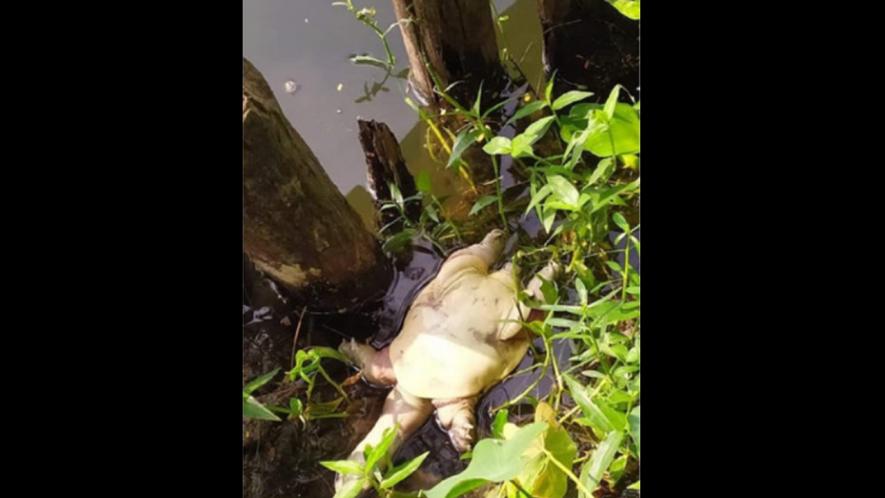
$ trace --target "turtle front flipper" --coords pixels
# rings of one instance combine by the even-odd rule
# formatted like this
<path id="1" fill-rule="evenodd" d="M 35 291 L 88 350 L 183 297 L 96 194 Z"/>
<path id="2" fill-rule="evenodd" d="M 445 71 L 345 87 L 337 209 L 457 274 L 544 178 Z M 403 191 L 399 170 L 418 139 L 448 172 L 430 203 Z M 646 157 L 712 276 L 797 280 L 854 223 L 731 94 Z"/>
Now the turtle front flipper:
<path id="1" fill-rule="evenodd" d="M 360 371 L 362 377 L 370 383 L 381 386 L 392 386 L 396 384 L 396 377 L 390 362 L 389 352 L 389 348 L 385 348 L 379 351 L 366 344 L 358 343 L 352 337 L 349 341 L 345 340 L 339 347 L 339 351 L 347 357 Z"/>
<path id="2" fill-rule="evenodd" d="M 413 396 L 395 387 L 388 395 L 385 401 L 381 415 L 375 425 L 349 456 L 349 460 L 363 464 L 365 460 L 364 451 L 368 444 L 375 448 L 382 440 L 385 431 L 393 427 L 397 427 L 397 434 L 391 446 L 388 450 L 388 455 L 393 455 L 404 440 L 421 427 L 433 411 L 433 405 L 429 400 Z M 335 482 L 336 493 L 355 482 L 361 476 L 350 474 L 345 475 L 337 474 Z"/>
<path id="3" fill-rule="evenodd" d="M 470 449 L 474 440 L 475 416 L 474 410 L 478 398 L 474 396 L 449 400 L 434 400 L 433 404 L 437 410 L 437 417 L 443 428 L 447 431 L 456 450 L 462 453 Z"/>

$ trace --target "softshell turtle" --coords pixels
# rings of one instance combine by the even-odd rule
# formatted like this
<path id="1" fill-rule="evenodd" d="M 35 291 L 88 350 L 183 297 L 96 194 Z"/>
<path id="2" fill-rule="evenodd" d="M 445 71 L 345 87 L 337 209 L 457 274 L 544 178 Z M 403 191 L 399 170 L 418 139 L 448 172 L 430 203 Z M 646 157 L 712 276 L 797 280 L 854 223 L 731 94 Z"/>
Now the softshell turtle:
<path id="1" fill-rule="evenodd" d="M 526 353 L 531 341 L 530 334 L 517 321 L 528 318 L 531 310 L 517 300 L 518 282 L 510 263 L 492 274 L 488 270 L 502 254 L 505 234 L 496 228 L 484 237 L 482 242 L 454 252 L 442 265 L 437 275 L 415 298 L 406 316 L 400 333 L 389 346 L 379 351 L 350 339 L 339 348 L 361 371 L 361 375 L 370 383 L 393 387 L 385 401 L 382 413 L 374 427 L 349 456 L 351 460 L 362 462 L 365 445 L 377 446 L 385 430 L 396 425 L 398 433 L 391 451 L 423 424 L 435 410 L 439 424 L 448 432 L 456 449 L 462 453 L 471 447 L 475 420 L 474 408 L 479 395 L 508 375 L 519 363 Z M 531 280 L 526 291 L 540 300 L 541 277 L 551 280 L 558 267 L 552 262 Z M 357 477 L 338 475 L 335 489 L 340 489 Z"/>

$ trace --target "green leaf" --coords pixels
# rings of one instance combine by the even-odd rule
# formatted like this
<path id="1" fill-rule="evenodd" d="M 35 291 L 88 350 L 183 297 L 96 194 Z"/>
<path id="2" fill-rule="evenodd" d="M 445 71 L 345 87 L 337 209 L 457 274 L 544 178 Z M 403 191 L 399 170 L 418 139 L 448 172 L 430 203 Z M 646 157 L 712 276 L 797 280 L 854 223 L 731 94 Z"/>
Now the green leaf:
<path id="1" fill-rule="evenodd" d="M 279 417 L 259 402 L 251 395 L 246 395 L 243 401 L 243 417 L 263 420 L 282 421 Z"/>
<path id="2" fill-rule="evenodd" d="M 387 62 L 371 56 L 367 55 L 355 55 L 350 57 L 350 61 L 355 64 L 360 65 L 369 65 L 381 68 L 386 70 L 388 66 Z"/>
<path id="3" fill-rule="evenodd" d="M 507 123 L 513 122 L 535 113 L 546 106 L 546 103 L 542 101 L 534 101 L 527 104 L 521 108 L 509 119 Z"/>
<path id="4" fill-rule="evenodd" d="M 553 193 L 558 199 L 565 203 L 573 206 L 577 206 L 579 197 L 579 193 L 573 184 L 561 176 L 557 175 L 548 176 L 548 185 L 550 185 Z"/>
<path id="5" fill-rule="evenodd" d="M 526 128 L 526 130 L 520 135 L 528 137 L 532 145 L 539 140 L 546 133 L 554 119 L 551 115 L 540 119 L 534 122 Z"/>
<path id="6" fill-rule="evenodd" d="M 586 305 L 588 302 L 588 295 L 586 287 L 582 280 L 579 278 L 575 280 L 575 287 L 579 295 L 580 301 L 582 305 Z"/>
<path id="7" fill-rule="evenodd" d="M 468 128 L 461 131 L 456 138 L 452 148 L 452 152 L 447 163 L 446 168 L 450 167 L 460 162 L 460 158 L 463 153 L 471 144 L 475 143 L 476 139 L 482 134 L 479 130 L 472 128 Z"/>
<path id="8" fill-rule="evenodd" d="M 493 195 L 485 196 L 478 199 L 473 206 L 467 216 L 471 216 L 480 211 L 487 206 L 497 201 L 497 197 Z"/>
<path id="9" fill-rule="evenodd" d="M 426 211 L 428 215 L 434 222 L 439 223 L 440 223 L 440 220 L 437 212 L 433 205 L 428 204 L 425 208 Z"/>
<path id="10" fill-rule="evenodd" d="M 380 489 L 389 489 L 406 478 L 418 469 L 424 460 L 430 453 L 426 452 L 410 460 L 391 470 L 380 484 Z"/>
<path id="11" fill-rule="evenodd" d="M 629 431 L 632 438 L 636 445 L 637 452 L 637 456 L 639 456 L 640 450 L 640 406 L 636 406 L 631 412 L 628 417 L 629 427 Z"/>
<path id="12" fill-rule="evenodd" d="M 553 102 L 551 106 L 553 110 L 559 110 L 569 105 L 587 98 L 593 95 L 593 93 L 583 91 L 574 90 L 567 92 L 560 96 Z"/>
<path id="13" fill-rule="evenodd" d="M 473 457 L 468 466 L 464 471 L 440 482 L 426 493 L 428 498 L 454 498 L 470 491 L 482 485 L 486 482 L 502 482 L 512 479 L 518 475 L 528 458 L 524 454 L 536 439 L 548 426 L 544 423 L 534 423 L 520 428 L 506 440 L 492 439 L 483 439 L 478 442 L 473 451 Z"/>
<path id="14" fill-rule="evenodd" d="M 636 481 L 636 482 L 628 486 L 626 489 L 635 490 L 640 490 L 640 481 Z"/>
<path id="15" fill-rule="evenodd" d="M 546 209 L 546 207 L 543 211 L 542 222 L 546 233 L 550 233 L 553 224 L 555 220 L 556 210 L 552 209 Z"/>
<path id="16" fill-rule="evenodd" d="M 591 494 L 598 488 L 604 474 L 613 460 L 624 436 L 624 433 L 620 431 L 611 431 L 602 442 L 598 445 L 589 461 L 583 466 L 580 478 L 580 480 Z M 583 493 L 578 494 L 583 498 L 593 498 L 582 495 Z"/>
<path id="17" fill-rule="evenodd" d="M 599 399 L 595 400 L 590 398 L 585 387 L 575 379 L 569 375 L 562 375 L 568 385 L 570 395 L 581 408 L 582 411 L 589 421 L 590 425 L 604 432 L 608 432 L 614 430 L 623 431 L 627 424 L 626 416 L 622 413 L 615 410 Z"/>
<path id="18" fill-rule="evenodd" d="M 370 449 L 367 448 L 365 456 L 366 460 L 365 469 L 366 472 L 371 473 L 375 468 L 380 460 L 386 456 L 388 451 L 395 439 L 397 432 L 397 427 L 393 427 L 386 430 L 383 435 L 381 440 L 378 445 Z"/>
<path id="19" fill-rule="evenodd" d="M 533 208 L 546 198 L 546 197 L 552 193 L 552 188 L 546 184 L 538 190 L 532 197 L 528 206 L 525 211 L 525 214 L 529 213 L 531 210 Z"/>
<path id="20" fill-rule="evenodd" d="M 483 147 L 483 151 L 490 155 L 509 154 L 511 150 L 511 140 L 505 137 L 498 136 L 493 138 Z"/>
<path id="21" fill-rule="evenodd" d="M 272 371 L 258 377 L 249 382 L 243 389 L 244 394 L 250 394 L 268 382 L 279 372 L 280 368 L 277 368 Z"/>
<path id="22" fill-rule="evenodd" d="M 608 0 L 609 3 L 625 16 L 633 20 L 640 20 L 640 0 Z"/>
<path id="23" fill-rule="evenodd" d="M 631 231 L 629 225 L 623 215 L 619 212 L 615 212 L 612 216 L 612 219 L 615 224 L 625 232 Z"/>
<path id="24" fill-rule="evenodd" d="M 349 460 L 340 460 L 336 461 L 320 461 L 319 463 L 323 466 L 340 474 L 363 475 L 364 471 L 363 465 L 357 462 Z"/>
<path id="25" fill-rule="evenodd" d="M 389 253 L 398 251 L 410 243 L 415 232 L 413 229 L 406 229 L 389 238 L 385 241 L 382 247 L 384 251 Z"/>
<path id="26" fill-rule="evenodd" d="M 532 146 L 532 137 L 523 134 L 521 134 L 513 138 L 510 153 L 514 158 L 532 156 L 534 153 Z"/>
<path id="27" fill-rule="evenodd" d="M 547 83 L 545 89 L 545 99 L 547 103 L 551 102 L 554 83 L 556 73 L 554 72 L 551 76 L 550 80 Z"/>
<path id="28" fill-rule="evenodd" d="M 604 157 L 598 162 L 596 168 L 587 181 L 588 186 L 595 184 L 599 180 L 608 178 L 614 170 L 614 163 L 610 157 Z"/>
<path id="29" fill-rule="evenodd" d="M 368 479 L 364 477 L 354 481 L 347 485 L 335 494 L 333 498 L 356 498 L 368 483 Z"/>
<path id="30" fill-rule="evenodd" d="M 612 90 L 604 106 L 604 113 L 610 121 L 614 116 L 615 108 L 619 95 L 620 89 L 620 85 L 616 85 Z"/>
<path id="31" fill-rule="evenodd" d="M 500 439 L 503 438 L 503 429 L 508 420 L 509 411 L 505 408 L 500 410 L 496 413 L 495 417 L 491 425 L 491 430 L 493 437 Z"/>
<path id="32" fill-rule="evenodd" d="M 295 397 L 289 399 L 289 411 L 290 417 L 297 417 L 301 415 L 303 411 L 303 405 L 300 399 Z"/>
<path id="33" fill-rule="evenodd" d="M 562 498 L 567 490 L 568 476 L 550 459 L 555 459 L 562 467 L 571 468 L 577 453 L 576 445 L 571 439 L 567 431 L 558 425 L 555 412 L 547 403 L 539 402 L 535 411 L 535 421 L 548 423 L 548 427 L 542 439 L 537 440 L 527 454 L 536 454 L 524 467 L 516 478 L 534 498 Z"/>
<path id="34" fill-rule="evenodd" d="M 590 135 L 584 145 L 585 149 L 600 157 L 629 154 L 639 152 L 640 148 L 639 134 L 640 130 L 639 118 L 634 109 L 629 104 L 617 103 L 615 106 L 613 116 L 607 129 Z M 611 148 L 614 141 L 614 150 Z"/>
<path id="35" fill-rule="evenodd" d="M 330 358 L 338 360 L 342 362 L 348 362 L 347 358 L 341 353 L 339 351 L 332 348 L 321 346 L 312 346 L 309 351 L 314 354 L 319 358 Z"/>
<path id="36" fill-rule="evenodd" d="M 431 177 L 429 171 L 425 170 L 421 170 L 418 174 L 416 180 L 416 185 L 419 191 L 425 193 L 431 193 Z"/>

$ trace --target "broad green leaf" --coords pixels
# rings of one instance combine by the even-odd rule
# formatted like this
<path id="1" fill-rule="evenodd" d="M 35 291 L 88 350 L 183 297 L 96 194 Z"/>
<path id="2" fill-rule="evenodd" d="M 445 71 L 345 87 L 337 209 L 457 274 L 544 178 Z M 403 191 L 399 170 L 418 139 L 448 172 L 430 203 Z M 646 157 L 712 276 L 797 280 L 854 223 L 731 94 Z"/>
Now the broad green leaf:
<path id="1" fill-rule="evenodd" d="M 583 91 L 574 90 L 567 92 L 560 96 L 553 102 L 551 106 L 553 110 L 560 110 L 569 105 L 580 101 L 590 97 L 594 93 Z"/>
<path id="2" fill-rule="evenodd" d="M 531 157 L 534 153 L 532 146 L 533 141 L 531 137 L 524 134 L 520 134 L 513 138 L 510 153 L 514 158 L 523 157 Z"/>
<path id="3" fill-rule="evenodd" d="M 546 103 L 542 101 L 534 101 L 527 104 L 518 110 L 508 121 L 508 123 L 516 121 L 532 114 L 545 107 Z"/>
<path id="4" fill-rule="evenodd" d="M 490 155 L 509 154 L 511 150 L 511 140 L 505 137 L 498 136 L 493 138 L 483 147 L 483 151 Z"/>
<path id="5" fill-rule="evenodd" d="M 579 193 L 573 184 L 561 176 L 557 175 L 548 176 L 548 183 L 551 187 L 552 191 L 559 199 L 565 203 L 573 206 L 577 206 L 579 197 Z"/>
<path id="6" fill-rule="evenodd" d="M 447 163 L 446 167 L 452 167 L 460 162 L 460 158 L 463 153 L 471 144 L 475 143 L 476 139 L 482 134 L 479 130 L 472 128 L 468 128 L 460 132 L 456 138 L 452 147 L 452 152 Z"/>
<path id="7" fill-rule="evenodd" d="M 486 482 L 503 482 L 516 477 L 528 459 L 524 454 L 535 440 L 548 426 L 544 423 L 534 423 L 520 428 L 506 440 L 492 439 L 487 438 L 479 441 L 473 451 L 473 457 L 468 466 L 464 471 L 440 482 L 426 493 L 428 498 L 454 498 L 470 491 L 482 485 Z"/>
<path id="8" fill-rule="evenodd" d="M 635 490 L 640 490 L 640 481 L 636 481 L 636 482 L 628 486 L 626 489 Z"/>
<path id="9" fill-rule="evenodd" d="M 380 484 L 380 489 L 389 489 L 406 478 L 418 469 L 424 460 L 430 453 L 426 452 L 410 460 L 391 470 Z"/>
<path id="10" fill-rule="evenodd" d="M 640 0 L 608 0 L 609 3 L 625 16 L 633 20 L 640 20 Z"/>
<path id="11" fill-rule="evenodd" d="M 567 489 L 568 478 L 561 468 L 550 461 L 552 457 L 565 468 L 571 468 L 577 452 L 576 445 L 571 439 L 567 431 L 558 425 L 556 419 L 556 414 L 547 403 L 539 402 L 535 410 L 535 421 L 547 423 L 548 427 L 542 438 L 537 439 L 526 455 L 535 455 L 524 467 L 516 479 L 536 498 L 562 498 Z"/>
<path id="12" fill-rule="evenodd" d="M 280 368 L 277 368 L 272 371 L 258 377 L 249 382 L 243 389 L 244 394 L 250 394 L 268 382 L 279 372 Z"/>
<path id="13" fill-rule="evenodd" d="M 589 461 L 587 461 L 582 469 L 580 480 L 591 494 L 598 488 L 604 474 L 613 460 L 620 446 L 624 433 L 620 431 L 611 431 L 602 442 L 598 445 Z M 579 496 L 583 498 L 593 498 L 585 496 L 579 492 Z"/>
<path id="14" fill-rule="evenodd" d="M 249 418 L 263 420 L 282 421 L 279 417 L 259 402 L 251 395 L 246 395 L 243 401 L 243 416 Z"/>
<path id="15" fill-rule="evenodd" d="M 331 470 L 340 474 L 363 475 L 364 471 L 363 465 L 357 462 L 349 460 L 339 460 L 337 461 L 320 461 L 319 463 L 323 466 Z"/>
<path id="16" fill-rule="evenodd" d="M 637 452 L 637 456 L 639 456 L 640 450 L 640 406 L 635 406 L 628 417 L 629 427 L 630 434 L 634 441 L 636 445 Z"/>
<path id="17" fill-rule="evenodd" d="M 384 431 L 381 441 L 375 447 L 367 448 L 365 456 L 366 460 L 365 469 L 368 472 L 372 472 L 375 468 L 380 460 L 386 456 L 388 451 L 395 439 L 397 431 L 397 427 L 392 427 Z"/>
<path id="18" fill-rule="evenodd" d="M 546 133 L 552 123 L 554 118 L 551 115 L 538 120 L 529 125 L 521 135 L 528 137 L 530 145 L 536 143 Z"/>
<path id="19" fill-rule="evenodd" d="M 600 157 L 637 153 L 640 149 L 640 122 L 635 110 L 629 104 L 617 103 L 607 130 L 591 134 L 583 145 L 585 149 Z M 612 150 L 612 141 L 615 145 Z"/>
<path id="20" fill-rule="evenodd" d="M 476 213 L 477 213 L 487 206 L 497 201 L 497 197 L 493 195 L 488 196 L 484 196 L 480 198 L 476 201 L 467 216 L 471 216 Z"/>

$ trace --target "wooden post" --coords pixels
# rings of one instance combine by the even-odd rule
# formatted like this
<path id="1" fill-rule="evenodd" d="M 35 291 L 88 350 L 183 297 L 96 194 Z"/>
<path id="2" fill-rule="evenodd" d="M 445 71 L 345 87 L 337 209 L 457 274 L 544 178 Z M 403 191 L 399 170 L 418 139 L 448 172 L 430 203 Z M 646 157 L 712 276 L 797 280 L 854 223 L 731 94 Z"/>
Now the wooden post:
<path id="1" fill-rule="evenodd" d="M 388 183 L 395 183 L 404 199 L 417 194 L 415 182 L 405 163 L 398 141 L 386 124 L 374 121 L 358 120 L 359 134 L 359 139 L 363 149 L 367 163 L 368 189 L 374 198 L 376 207 L 379 211 L 380 226 L 386 225 L 399 215 L 395 210 L 388 210 L 380 211 L 381 204 L 393 198 Z M 413 221 L 417 221 L 421 212 L 421 201 L 412 201 L 405 204 L 406 215 Z"/>
<path id="2" fill-rule="evenodd" d="M 433 80 L 425 64 L 425 59 L 444 87 L 462 79 L 465 83 L 457 85 L 449 92 L 458 100 L 469 107 L 476 95 L 481 81 L 485 81 L 484 89 L 499 90 L 503 81 L 504 73 L 499 60 L 491 8 L 486 0 L 392 0 L 410 63 L 410 80 L 418 93 L 429 103 L 439 104 L 440 100 L 433 92 Z"/>
<path id="3" fill-rule="evenodd" d="M 543 54 L 545 70 L 548 77 L 556 70 L 556 94 L 579 87 L 593 92 L 603 100 L 616 84 L 621 84 L 631 93 L 635 95 L 639 82 L 639 22 L 626 17 L 604 0 L 538 0 L 539 14 L 543 31 Z"/>
<path id="4" fill-rule="evenodd" d="M 335 309 L 344 308 L 383 292 L 389 282 L 390 274 L 376 238 L 365 229 L 361 220 L 329 178 L 308 146 L 286 119 L 265 79 L 254 66 L 244 59 L 243 116 L 244 140 L 244 250 L 257 268 L 279 283 L 300 302 L 312 305 L 314 309 Z"/>

